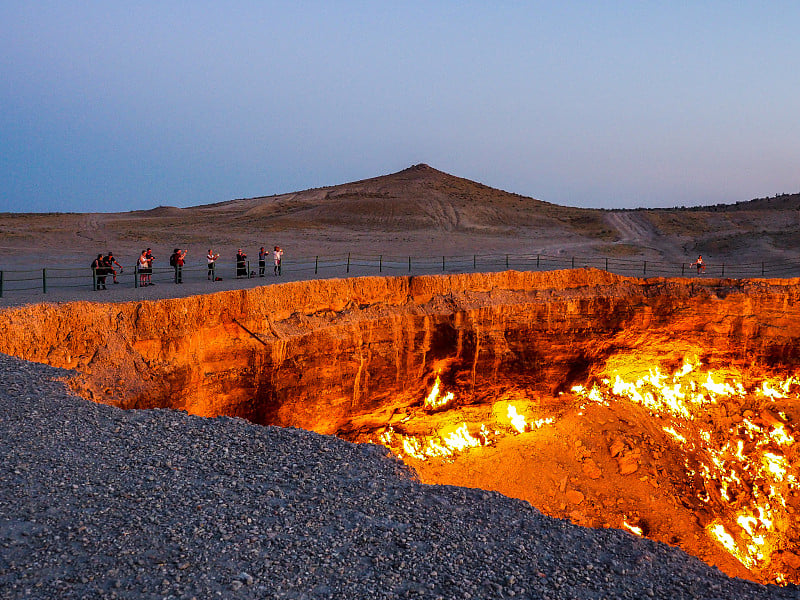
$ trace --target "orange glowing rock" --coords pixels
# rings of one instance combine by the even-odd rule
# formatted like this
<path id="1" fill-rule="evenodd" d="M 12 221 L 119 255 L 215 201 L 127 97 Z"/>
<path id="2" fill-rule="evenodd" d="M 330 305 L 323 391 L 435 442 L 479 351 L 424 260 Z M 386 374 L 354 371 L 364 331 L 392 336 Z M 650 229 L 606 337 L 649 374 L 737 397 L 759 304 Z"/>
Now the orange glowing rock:
<path id="1" fill-rule="evenodd" d="M 612 443 L 609 449 L 609 451 L 612 457 L 618 457 L 625 448 L 625 444 L 622 440 L 617 438 Z"/>
<path id="2" fill-rule="evenodd" d="M 628 475 L 636 472 L 639 468 L 639 464 L 637 460 L 634 456 L 627 455 L 617 457 L 618 467 L 619 465 L 619 471 L 621 475 Z"/>
<path id="3" fill-rule="evenodd" d="M 588 458 L 583 464 L 582 470 L 585 475 L 591 479 L 598 479 L 603 475 L 601 470 L 594 460 Z"/>
<path id="4" fill-rule="evenodd" d="M 566 497 L 570 504 L 579 505 L 584 502 L 585 498 L 584 494 L 577 490 L 571 489 L 566 492 Z"/>

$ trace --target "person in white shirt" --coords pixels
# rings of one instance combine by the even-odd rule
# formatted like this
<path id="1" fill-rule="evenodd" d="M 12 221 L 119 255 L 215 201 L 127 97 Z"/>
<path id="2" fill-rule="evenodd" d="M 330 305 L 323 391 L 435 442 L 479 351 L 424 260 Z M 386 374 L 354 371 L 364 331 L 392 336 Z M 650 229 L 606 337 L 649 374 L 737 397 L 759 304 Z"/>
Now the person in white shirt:
<path id="1" fill-rule="evenodd" d="M 274 275 L 277 276 L 281 275 L 281 262 L 283 251 L 279 246 L 275 246 L 273 251 L 274 265 Z"/>
<path id="2" fill-rule="evenodd" d="M 215 265 L 216 261 L 219 257 L 219 254 L 215 254 L 211 249 L 208 250 L 207 259 L 208 273 L 207 277 L 209 281 L 215 281 Z"/>

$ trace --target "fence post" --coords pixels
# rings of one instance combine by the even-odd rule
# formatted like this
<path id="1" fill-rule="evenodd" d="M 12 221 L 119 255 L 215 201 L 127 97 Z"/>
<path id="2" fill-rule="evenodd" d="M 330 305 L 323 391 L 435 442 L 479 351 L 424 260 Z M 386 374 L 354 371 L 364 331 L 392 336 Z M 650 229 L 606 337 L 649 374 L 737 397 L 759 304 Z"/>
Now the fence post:
<path id="1" fill-rule="evenodd" d="M 382 255 L 379 255 L 379 272 L 382 272 Z"/>
<path id="2" fill-rule="evenodd" d="M 3 272 L 4 271 L 0 270 L 0 298 L 4 297 L 3 296 Z"/>
<path id="3" fill-rule="evenodd" d="M 682 278 L 684 276 L 685 268 L 685 263 L 682 263 L 681 266 L 681 274 Z"/>
<path id="4" fill-rule="evenodd" d="M 92 266 L 92 287 L 93 291 L 97 291 L 98 287 L 97 286 L 97 279 L 96 270 L 94 266 Z"/>
<path id="5" fill-rule="evenodd" d="M 473 270 L 475 270 L 477 269 L 476 264 L 476 255 L 473 255 Z"/>
<path id="6" fill-rule="evenodd" d="M 318 272 L 318 256 L 319 255 L 315 256 L 315 276 Z"/>
<path id="7" fill-rule="evenodd" d="M 540 256 L 541 255 L 537 254 L 537 259 L 536 263 L 537 269 L 539 268 L 540 264 Z"/>
<path id="8" fill-rule="evenodd" d="M 408 271 L 411 272 L 411 258 L 409 255 L 408 260 Z"/>
<path id="9" fill-rule="evenodd" d="M 249 280 L 250 274 L 250 263 L 249 258 L 246 262 L 246 278 L 248 278 Z"/>
<path id="10" fill-rule="evenodd" d="M 509 255 L 507 254 L 505 255 L 506 263 L 506 269 L 510 268 L 509 267 Z"/>
<path id="11" fill-rule="evenodd" d="M 765 266 L 763 261 L 762 260 L 761 267 L 761 274 L 763 278 L 765 271 Z M 2 272 L 0 272 L 0 283 L 2 280 Z"/>
<path id="12" fill-rule="evenodd" d="M 722 272 L 721 276 L 724 277 L 725 275 L 725 265 L 723 262 L 722 267 Z"/>
<path id="13" fill-rule="evenodd" d="M 445 269 L 445 256 L 443 256 L 442 259 L 442 270 L 444 273 Z"/>
<path id="14" fill-rule="evenodd" d="M 350 252 L 348 252 L 347 263 L 346 272 L 349 273 L 350 271 L 350 261 L 351 257 Z"/>
<path id="15" fill-rule="evenodd" d="M 574 270 L 575 264 L 575 257 L 573 256 L 571 260 L 571 268 L 573 268 Z"/>
<path id="16" fill-rule="evenodd" d="M 646 275 L 647 269 L 647 262 L 645 259 L 643 266 L 643 275 Z"/>
<path id="17" fill-rule="evenodd" d="M 42 279 L 43 293 L 46 295 L 47 291 L 46 268 L 42 268 Z"/>
<path id="18" fill-rule="evenodd" d="M 608 257 L 605 257 L 605 270 L 608 271 Z"/>
<path id="19" fill-rule="evenodd" d="M 137 290 L 139 286 L 139 268 L 138 261 L 137 263 L 134 267 L 134 286 Z"/>

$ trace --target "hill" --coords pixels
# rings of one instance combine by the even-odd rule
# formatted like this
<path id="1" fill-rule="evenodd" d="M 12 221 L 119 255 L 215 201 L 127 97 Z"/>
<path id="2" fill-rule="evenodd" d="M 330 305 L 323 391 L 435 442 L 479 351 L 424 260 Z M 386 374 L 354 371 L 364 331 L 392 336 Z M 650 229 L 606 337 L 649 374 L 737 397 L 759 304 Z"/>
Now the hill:
<path id="1" fill-rule="evenodd" d="M 633 256 L 647 260 L 687 261 L 700 254 L 718 262 L 800 259 L 800 194 L 707 207 L 617 210 L 586 209 L 561 206 L 496 189 L 419 164 L 396 173 L 344 184 L 279 195 L 235 200 L 186 208 L 162 206 L 152 210 L 121 213 L 65 214 L 0 214 L 0 266 L 41 260 L 72 262 L 112 249 L 130 263 L 145 246 L 156 248 L 161 256 L 176 246 L 189 247 L 193 256 L 203 255 L 210 246 L 232 256 L 239 246 L 254 254 L 258 247 L 280 245 L 296 255 L 324 255 L 348 253 L 377 254 L 447 255 L 491 252 L 536 253 L 572 256 Z"/>

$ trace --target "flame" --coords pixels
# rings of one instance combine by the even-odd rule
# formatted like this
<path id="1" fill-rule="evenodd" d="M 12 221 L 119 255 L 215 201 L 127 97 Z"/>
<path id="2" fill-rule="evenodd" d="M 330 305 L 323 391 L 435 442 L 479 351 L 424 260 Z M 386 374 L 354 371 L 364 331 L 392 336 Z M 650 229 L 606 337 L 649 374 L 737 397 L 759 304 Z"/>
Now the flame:
<path id="1" fill-rule="evenodd" d="M 677 441 L 685 445 L 687 442 L 686 438 L 675 430 L 674 428 L 670 427 L 663 427 L 663 431 L 667 433 L 671 436 Z"/>
<path id="2" fill-rule="evenodd" d="M 765 465 L 770 473 L 772 473 L 778 481 L 783 481 L 784 478 L 788 469 L 788 464 L 786 458 L 769 452 L 764 452 L 764 459 Z"/>
<path id="3" fill-rule="evenodd" d="M 710 524 L 707 528 L 708 533 L 724 546 L 727 551 L 746 566 L 751 567 L 753 562 L 740 550 L 734 538 L 725 528 L 722 524 L 717 522 Z"/>
<path id="4" fill-rule="evenodd" d="M 585 385 L 572 386 L 572 392 L 585 401 L 606 405 L 621 400 L 627 400 L 641 406 L 663 421 L 662 430 L 693 461 L 685 460 L 689 476 L 699 476 L 702 483 L 693 494 L 720 516 L 706 531 L 728 551 L 748 568 L 768 567 L 772 553 L 788 549 L 786 531 L 793 519 L 787 511 L 787 498 L 800 493 L 800 466 L 789 461 L 781 450 L 796 444 L 786 416 L 768 404 L 788 398 L 800 399 L 800 379 L 792 375 L 782 380 L 771 378 L 754 381 L 747 387 L 731 375 L 731 368 L 725 376 L 701 368 L 698 363 L 687 359 L 680 368 L 670 376 L 664 374 L 659 367 L 648 366 L 646 374 L 626 377 L 621 371 L 612 370 L 588 391 Z M 734 416 L 734 434 L 722 423 L 706 417 L 724 399 L 724 414 Z M 626 373 L 638 373 L 632 363 L 623 367 Z"/>
<path id="5" fill-rule="evenodd" d="M 454 392 L 449 392 L 439 399 L 439 397 L 441 382 L 439 375 L 437 374 L 433 387 L 425 401 L 424 405 L 428 408 L 439 408 L 444 406 L 454 399 Z"/>
<path id="6" fill-rule="evenodd" d="M 524 433 L 526 429 L 526 422 L 524 416 L 518 414 L 517 410 L 515 406 L 509 403 L 507 414 L 512 426 L 520 433 Z"/>
<path id="7" fill-rule="evenodd" d="M 628 530 L 636 535 L 640 537 L 644 535 L 642 528 L 628 523 L 625 519 L 622 524 L 624 528 Z"/>

